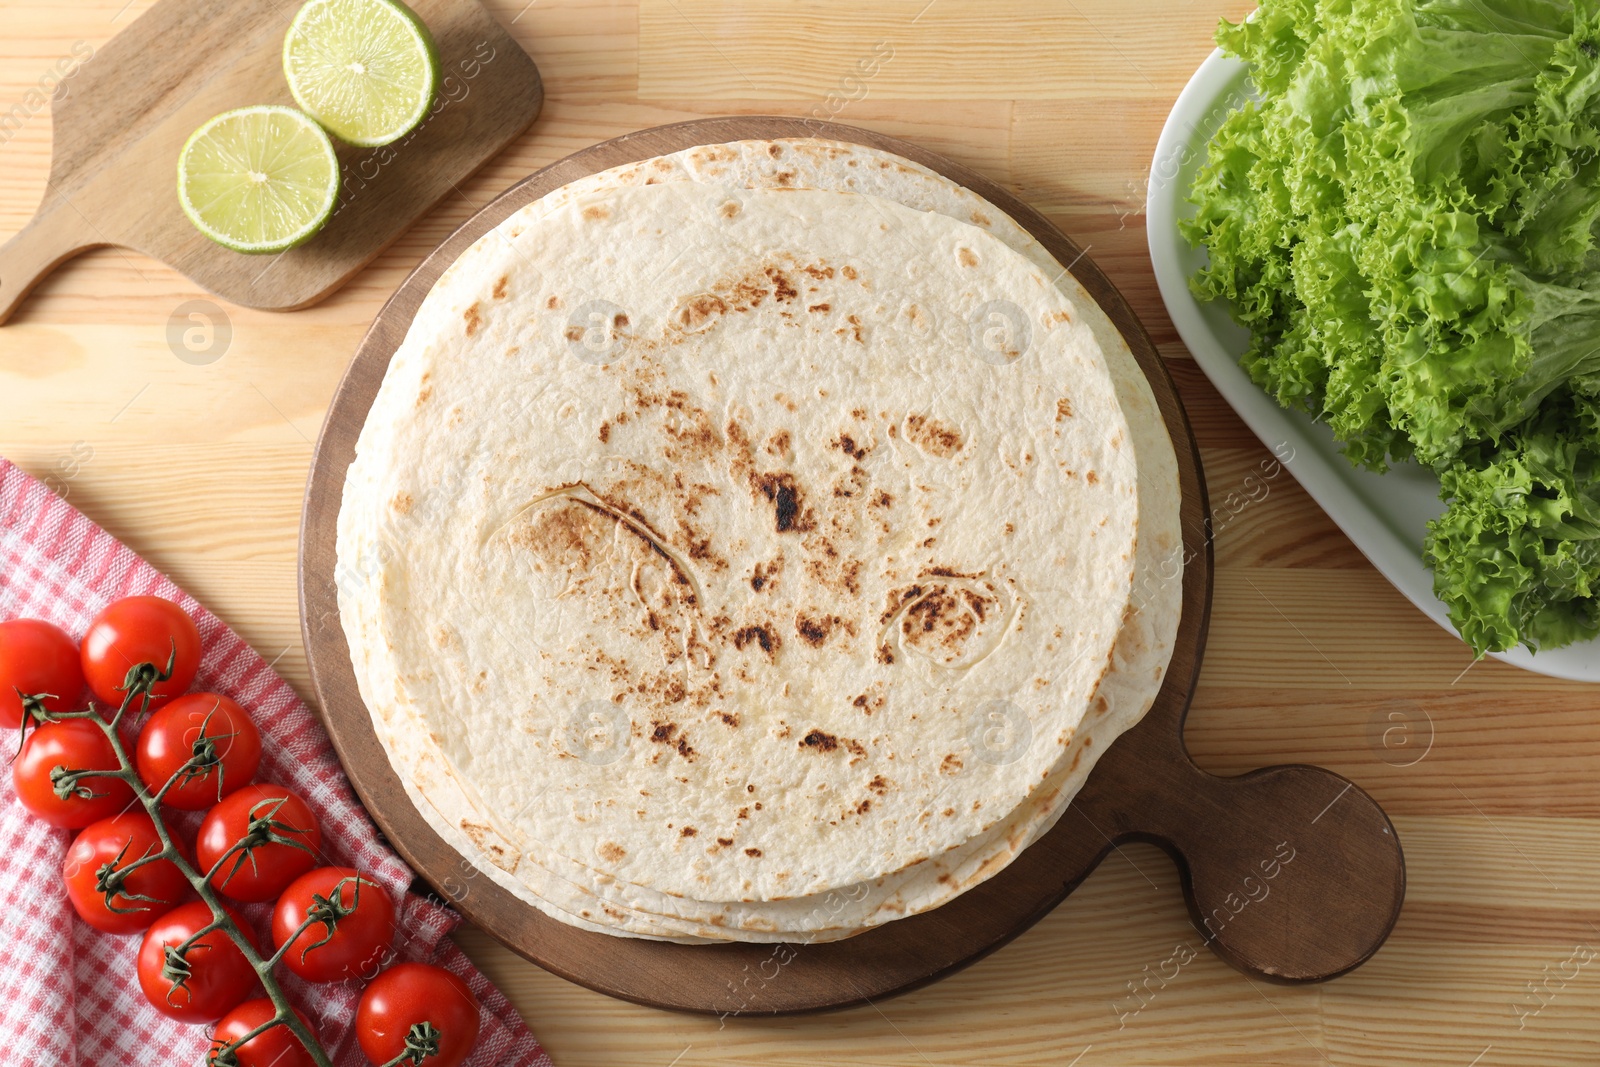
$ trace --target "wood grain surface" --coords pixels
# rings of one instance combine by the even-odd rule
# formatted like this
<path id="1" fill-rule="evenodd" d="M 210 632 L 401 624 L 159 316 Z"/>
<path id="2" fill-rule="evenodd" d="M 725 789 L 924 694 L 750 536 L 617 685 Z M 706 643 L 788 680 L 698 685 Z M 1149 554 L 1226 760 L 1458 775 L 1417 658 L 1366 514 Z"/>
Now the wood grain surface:
<path id="1" fill-rule="evenodd" d="M 0 323 L 44 274 L 65 259 L 89 247 L 117 244 L 161 260 L 211 292 L 254 308 L 289 309 L 312 304 L 360 269 L 427 210 L 528 127 L 543 101 L 539 74 L 531 59 L 477 0 L 412 0 L 437 43 L 442 75 L 434 109 L 412 133 L 388 146 L 364 150 L 338 145 L 342 175 L 340 205 L 314 241 L 273 256 L 242 255 L 209 241 L 188 221 L 176 196 L 176 163 L 185 140 L 204 122 L 227 109 L 264 104 L 295 106 L 283 73 L 284 34 L 299 4 L 292 0 L 164 0 L 100 48 L 80 38 L 41 76 L 61 83 L 52 104 L 53 160 L 37 215 L 13 240 L 0 248 Z M 32 103 L 25 91 L 14 121 L 0 115 L 0 136 L 19 125 Z"/>
<path id="2" fill-rule="evenodd" d="M 1390 588 L 1286 474 L 1265 478 L 1270 455 L 1217 397 L 1177 341 L 1156 294 L 1141 229 L 1145 173 L 1165 113 L 1205 54 L 1217 17 L 1244 15 L 1250 0 L 934 0 L 741 4 L 688 0 L 492 0 L 491 9 L 541 67 L 548 98 L 534 127 L 323 305 L 288 315 L 222 305 L 173 314 L 203 293 L 177 273 L 132 253 L 95 250 L 59 268 L 0 333 L 0 451 L 42 478 L 220 613 L 310 698 L 295 606 L 296 531 L 312 442 L 344 366 L 384 299 L 437 243 L 492 197 L 542 165 L 609 136 L 664 122 L 728 113 L 816 115 L 908 137 L 1004 183 L 1078 241 L 1129 298 L 1163 352 L 1194 425 L 1212 494 L 1217 565 L 1211 629 L 1186 739 L 1202 768 L 1228 774 L 1285 761 L 1322 764 L 1361 782 L 1389 812 L 1407 849 L 1408 900 L 1392 938 L 1366 966 L 1323 986 L 1281 987 L 1248 980 L 1202 950 L 1189 923 L 1173 863 L 1147 844 L 1119 849 L 1057 910 L 1007 947 L 951 979 L 883 1004 L 813 1018 L 717 1021 L 633 1007 L 562 981 L 466 928 L 455 937 L 512 997 L 561 1066 L 1073 1064 L 1591 1065 L 1600 1052 L 1600 689 L 1479 662 Z M 97 49 L 148 5 L 142 0 L 0 2 L 0 108 L 0 168 L 0 233 L 19 230 L 43 195 L 51 147 L 47 106 L 32 95 L 80 40 Z M 859 73 L 879 40 L 894 50 L 869 78 Z"/>

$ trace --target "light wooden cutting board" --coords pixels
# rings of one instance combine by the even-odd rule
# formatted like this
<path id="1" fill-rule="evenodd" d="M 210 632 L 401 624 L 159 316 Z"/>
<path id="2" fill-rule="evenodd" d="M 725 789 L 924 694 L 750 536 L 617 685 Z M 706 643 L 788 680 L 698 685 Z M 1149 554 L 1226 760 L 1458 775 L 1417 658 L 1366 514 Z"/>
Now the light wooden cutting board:
<path id="1" fill-rule="evenodd" d="M 414 133 L 387 147 L 339 150 L 344 175 L 340 206 L 325 230 L 300 248 L 267 257 L 232 252 L 203 238 L 183 214 L 176 195 L 176 162 L 184 141 L 203 121 L 225 110 L 253 104 L 294 104 L 280 66 L 283 37 L 301 0 L 162 0 L 63 78 L 52 101 L 54 153 L 46 190 L 35 218 L 0 250 L 0 324 L 6 320 L 38 280 L 63 261 L 90 247 L 121 245 L 166 262 L 215 294 L 245 306 L 284 310 L 310 305 L 336 289 L 400 235 L 428 209 L 523 132 L 540 111 L 544 92 L 535 63 L 477 0 L 412 0 L 411 5 L 436 37 L 444 70 L 436 109 Z"/>

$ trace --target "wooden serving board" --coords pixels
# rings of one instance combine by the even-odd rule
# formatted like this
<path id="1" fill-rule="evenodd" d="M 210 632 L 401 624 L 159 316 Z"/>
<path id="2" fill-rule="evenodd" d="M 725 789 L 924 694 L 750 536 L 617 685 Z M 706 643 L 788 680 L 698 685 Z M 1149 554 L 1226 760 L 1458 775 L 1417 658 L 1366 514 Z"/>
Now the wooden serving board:
<path id="1" fill-rule="evenodd" d="M 1248 974 L 1282 982 L 1324 981 L 1363 963 L 1382 944 L 1398 917 L 1405 889 L 1404 863 L 1393 825 L 1367 793 L 1333 772 L 1302 765 L 1272 767 L 1231 779 L 1198 770 L 1185 751 L 1181 732 L 1205 645 L 1212 581 L 1209 509 L 1197 451 L 1176 389 L 1143 329 L 1115 288 L 1078 248 L 1031 208 L 983 176 L 915 145 L 857 128 L 799 118 L 743 117 L 693 121 L 633 133 L 590 147 L 539 171 L 501 196 L 457 230 L 399 287 L 363 340 L 331 404 L 313 460 L 302 519 L 300 565 L 302 625 L 310 666 L 330 735 L 356 788 L 391 842 L 429 883 L 475 923 L 533 962 L 592 989 L 646 1005 L 711 1014 L 785 1014 L 851 1006 L 914 988 L 960 969 L 1015 938 L 1064 899 L 1119 841 L 1142 840 L 1159 844 L 1178 862 L 1192 919 L 1207 945 Z M 584 932 L 549 918 L 489 881 L 436 835 L 408 800 L 375 736 L 357 688 L 334 594 L 335 528 L 346 470 L 371 403 L 420 303 L 437 278 L 467 247 L 516 210 L 580 176 L 696 145 L 744 138 L 824 136 L 894 152 L 928 166 L 983 196 L 1023 225 L 1072 271 L 1123 332 L 1151 383 L 1177 450 L 1186 554 L 1183 616 L 1166 682 L 1147 718 L 1111 746 L 1059 823 L 1000 874 L 940 908 L 830 944 L 681 946 Z"/>
<path id="2" fill-rule="evenodd" d="M 7 320 L 30 289 L 59 263 L 88 248 L 118 244 L 163 261 L 220 297 L 250 307 L 288 311 L 325 298 L 397 238 L 432 206 L 523 132 L 540 111 L 544 93 L 536 66 L 477 0 L 408 0 L 436 38 L 444 71 L 435 110 L 416 131 L 392 145 L 374 149 L 338 148 L 343 172 L 340 206 L 324 230 L 304 246 L 273 256 L 243 255 L 212 243 L 192 227 L 175 194 L 177 157 L 189 135 L 211 116 L 236 107 L 266 103 L 295 106 L 280 66 L 284 35 L 302 0 L 162 0 L 81 64 L 58 88 L 52 104 L 53 156 L 44 197 L 33 220 L 0 249 L 0 324 Z"/>

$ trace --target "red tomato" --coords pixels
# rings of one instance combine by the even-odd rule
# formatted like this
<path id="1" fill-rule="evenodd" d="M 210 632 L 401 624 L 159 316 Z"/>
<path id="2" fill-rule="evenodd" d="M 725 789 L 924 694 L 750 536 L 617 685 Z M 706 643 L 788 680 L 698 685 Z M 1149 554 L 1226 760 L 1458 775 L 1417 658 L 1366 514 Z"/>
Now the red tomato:
<path id="1" fill-rule="evenodd" d="M 279 1025 L 265 1031 L 236 1048 L 233 1053 L 238 1067 L 315 1067 L 314 1061 L 301 1042 L 286 1025 Z M 211 1065 L 221 1048 L 238 1040 L 275 1016 L 276 1010 L 270 999 L 264 997 L 244 1002 L 226 1014 L 215 1028 L 211 1053 L 206 1061 Z M 294 1012 L 309 1029 L 311 1024 L 297 1008 Z"/>
<path id="2" fill-rule="evenodd" d="M 273 912 L 272 933 L 274 947 L 282 947 L 308 917 L 322 920 L 303 931 L 283 958 L 284 965 L 299 976 L 315 983 L 349 978 L 361 981 L 376 973 L 388 952 L 395 932 L 395 908 L 387 892 L 372 879 L 361 877 L 353 868 L 323 867 L 298 877 L 280 896 Z"/>
<path id="3" fill-rule="evenodd" d="M 151 818 L 143 810 L 105 818 L 87 827 L 75 839 L 66 856 L 63 869 L 69 899 L 80 916 L 93 927 L 114 934 L 131 934 L 146 929 L 156 918 L 183 900 L 192 888 L 178 867 L 167 859 L 141 865 L 126 875 L 108 906 L 106 878 L 141 859 L 160 853 L 163 847 Z"/>
<path id="4" fill-rule="evenodd" d="M 243 1001 L 257 981 L 256 973 L 225 931 L 218 929 L 205 934 L 187 950 L 181 963 L 190 971 L 186 977 L 164 972 L 167 947 L 176 948 L 212 921 L 212 912 L 202 900 L 178 906 L 157 920 L 145 935 L 137 959 L 138 980 L 147 1000 L 160 1012 L 179 1021 L 198 1023 L 214 1021 Z M 237 914 L 228 908 L 228 913 L 243 932 L 254 948 L 254 939 Z"/>
<path id="5" fill-rule="evenodd" d="M 479 1004 L 464 981 L 451 972 L 430 965 L 408 962 L 395 965 L 377 976 L 366 988 L 358 1005 L 355 1028 L 358 1042 L 366 1056 L 376 1064 L 386 1064 L 406 1050 L 407 1036 L 413 1026 L 426 1021 L 438 1030 L 437 1052 L 421 1059 L 418 1067 L 456 1067 L 464 1061 L 476 1040 L 479 1028 Z"/>
<path id="6" fill-rule="evenodd" d="M 309 808 L 295 793 L 277 785 L 257 784 L 244 787 L 226 797 L 207 814 L 200 827 L 195 847 L 200 871 L 210 872 L 227 850 L 253 832 L 264 834 L 269 828 L 274 835 L 294 844 L 271 841 L 258 844 L 247 854 L 240 852 L 229 857 L 211 881 L 224 894 L 241 901 L 260 902 L 273 899 L 293 880 L 319 864 L 321 833 Z"/>
<path id="7" fill-rule="evenodd" d="M 99 725 L 88 720 L 76 719 L 45 723 L 29 733 L 11 769 L 18 799 L 31 813 L 56 826 L 78 829 L 116 814 L 135 804 L 132 787 L 124 780 L 98 776 L 78 778 L 70 795 L 63 800 L 56 794 L 51 775 L 56 768 L 71 770 L 117 770 L 120 765 L 110 741 Z"/>
<path id="8" fill-rule="evenodd" d="M 151 793 L 157 792 L 194 757 L 207 761 L 202 766 L 192 768 L 162 797 L 165 804 L 180 810 L 203 810 L 250 782 L 258 768 L 261 752 L 260 734 L 244 709 L 225 695 L 195 692 L 177 698 L 155 712 L 140 731 L 135 759 L 139 776 Z"/>
<path id="9" fill-rule="evenodd" d="M 142 664 L 152 664 L 158 672 L 165 673 L 170 659 L 173 665 L 170 677 L 151 686 L 151 709 L 188 690 L 199 666 L 201 646 L 197 628 L 187 613 L 173 602 L 156 596 L 133 596 L 113 602 L 92 622 L 82 641 L 82 670 L 95 697 L 113 707 L 121 706 L 131 669 Z M 142 705 L 136 700 L 133 711 Z"/>
<path id="10" fill-rule="evenodd" d="M 78 710 L 84 682 L 77 646 L 65 632 L 48 622 L 30 619 L 19 619 L 0 623 L 0 729 L 14 729 L 22 724 L 23 708 L 21 696 L 51 695 L 43 704 L 48 711 L 58 712 Z"/>

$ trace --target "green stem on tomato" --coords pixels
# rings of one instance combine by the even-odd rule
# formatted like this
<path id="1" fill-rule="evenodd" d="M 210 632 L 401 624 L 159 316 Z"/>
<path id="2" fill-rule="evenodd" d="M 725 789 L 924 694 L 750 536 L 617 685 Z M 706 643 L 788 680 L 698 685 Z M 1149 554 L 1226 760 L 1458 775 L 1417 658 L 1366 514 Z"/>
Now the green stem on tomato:
<path id="1" fill-rule="evenodd" d="M 439 1051 L 442 1032 L 429 1021 L 424 1020 L 412 1026 L 408 1032 L 405 1041 L 405 1050 L 381 1067 L 403 1067 L 408 1064 L 415 1065 L 419 1064 L 427 1057 L 436 1055 Z"/>

